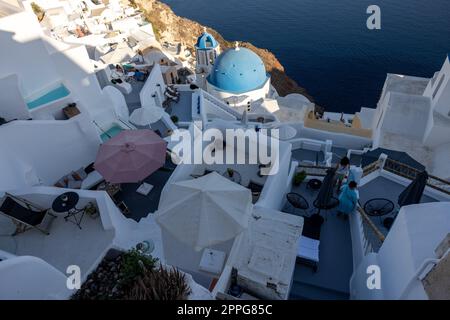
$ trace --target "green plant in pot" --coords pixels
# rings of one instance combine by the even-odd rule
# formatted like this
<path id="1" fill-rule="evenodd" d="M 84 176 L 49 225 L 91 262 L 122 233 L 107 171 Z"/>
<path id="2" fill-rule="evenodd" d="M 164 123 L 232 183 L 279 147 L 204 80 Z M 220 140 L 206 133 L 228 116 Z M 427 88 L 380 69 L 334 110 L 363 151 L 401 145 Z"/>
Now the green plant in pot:
<path id="1" fill-rule="evenodd" d="M 293 179 L 293 183 L 295 186 L 299 186 L 305 179 L 307 175 L 305 171 L 303 170 L 299 172 L 296 172 Z"/>
<path id="2" fill-rule="evenodd" d="M 233 177 L 234 171 L 232 168 L 227 168 L 227 172 L 229 176 L 229 177 Z"/>
<path id="3" fill-rule="evenodd" d="M 177 116 L 173 115 L 172 114 L 171 119 L 174 124 L 177 124 L 179 122 L 179 118 Z"/>

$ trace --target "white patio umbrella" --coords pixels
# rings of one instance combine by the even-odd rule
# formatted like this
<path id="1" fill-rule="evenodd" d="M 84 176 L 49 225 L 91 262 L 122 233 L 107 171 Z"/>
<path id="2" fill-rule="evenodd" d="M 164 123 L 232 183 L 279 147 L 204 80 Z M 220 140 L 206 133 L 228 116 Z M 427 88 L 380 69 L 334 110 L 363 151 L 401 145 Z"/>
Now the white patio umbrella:
<path id="1" fill-rule="evenodd" d="M 163 229 L 182 242 L 198 250 L 232 239 L 246 229 L 252 209 L 251 193 L 249 189 L 230 181 L 214 171 L 204 177 L 173 183 L 159 205 L 160 210 L 156 213 L 156 220 Z"/>
<path id="2" fill-rule="evenodd" d="M 278 129 L 278 134 L 274 132 L 273 136 L 281 140 L 288 140 L 292 139 L 296 136 L 297 132 L 297 130 L 293 127 L 289 125 L 282 125 L 274 129 Z"/>
<path id="3" fill-rule="evenodd" d="M 132 123 L 139 126 L 146 126 L 156 122 L 160 120 L 165 112 L 163 108 L 157 107 L 142 107 L 133 111 L 129 118 L 131 123 Z"/>

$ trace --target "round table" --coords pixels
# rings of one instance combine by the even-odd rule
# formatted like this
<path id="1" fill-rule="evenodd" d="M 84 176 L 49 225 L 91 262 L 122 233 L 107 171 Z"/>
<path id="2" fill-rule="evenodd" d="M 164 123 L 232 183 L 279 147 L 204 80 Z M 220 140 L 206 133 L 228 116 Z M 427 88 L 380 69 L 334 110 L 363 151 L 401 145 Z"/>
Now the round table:
<path id="1" fill-rule="evenodd" d="M 286 196 L 287 200 L 295 209 L 306 210 L 309 208 L 309 205 L 307 201 L 304 197 L 297 193 L 288 193 Z"/>
<path id="2" fill-rule="evenodd" d="M 76 206 L 79 200 L 79 195 L 75 192 L 67 192 L 62 194 L 55 199 L 52 204 L 52 210 L 56 213 L 65 213 L 75 209 Z"/>
<path id="3" fill-rule="evenodd" d="M 308 181 L 307 186 L 309 188 L 313 190 L 319 190 L 322 185 L 322 181 L 318 179 L 312 179 Z"/>
<path id="4" fill-rule="evenodd" d="M 52 211 L 58 214 L 67 213 L 65 217 L 64 216 L 65 221 L 70 221 L 77 225 L 81 230 L 81 222 L 83 218 L 84 214 L 84 209 L 77 209 L 76 206 L 79 200 L 79 195 L 75 192 L 67 192 L 62 194 L 55 199 L 52 204 Z M 81 212 L 82 214 L 80 218 L 81 219 L 77 219 L 76 215 Z M 74 220 L 69 220 L 72 216 Z"/>
<path id="5" fill-rule="evenodd" d="M 367 215 L 375 217 L 379 217 L 381 224 L 381 217 L 386 215 L 392 212 L 395 208 L 394 204 L 391 200 L 383 198 L 375 198 L 370 200 L 369 200 L 365 203 L 363 208 Z"/>

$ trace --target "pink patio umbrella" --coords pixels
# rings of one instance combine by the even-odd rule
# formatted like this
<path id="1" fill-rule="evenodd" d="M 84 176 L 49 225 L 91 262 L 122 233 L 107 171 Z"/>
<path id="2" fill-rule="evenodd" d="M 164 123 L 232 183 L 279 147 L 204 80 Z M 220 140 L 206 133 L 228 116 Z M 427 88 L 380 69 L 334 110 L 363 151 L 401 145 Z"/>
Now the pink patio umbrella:
<path id="1" fill-rule="evenodd" d="M 100 146 L 95 163 L 95 169 L 104 177 L 107 182 L 114 183 L 135 183 L 143 180 L 155 171 L 163 166 L 165 162 L 166 148 L 166 142 L 151 130 L 144 129 L 142 130 L 127 130 L 123 131 Z"/>

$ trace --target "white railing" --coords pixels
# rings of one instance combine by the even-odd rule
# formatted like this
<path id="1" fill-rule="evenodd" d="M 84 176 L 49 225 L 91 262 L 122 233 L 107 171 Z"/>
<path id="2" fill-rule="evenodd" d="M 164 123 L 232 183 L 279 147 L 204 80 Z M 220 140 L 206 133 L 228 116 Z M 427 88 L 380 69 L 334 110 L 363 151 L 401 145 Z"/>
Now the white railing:
<path id="1" fill-rule="evenodd" d="M 211 103 L 215 106 L 223 110 L 239 119 L 242 117 L 240 113 L 228 106 L 223 102 L 209 93 L 205 91 L 203 91 L 203 96 L 207 101 Z"/>

